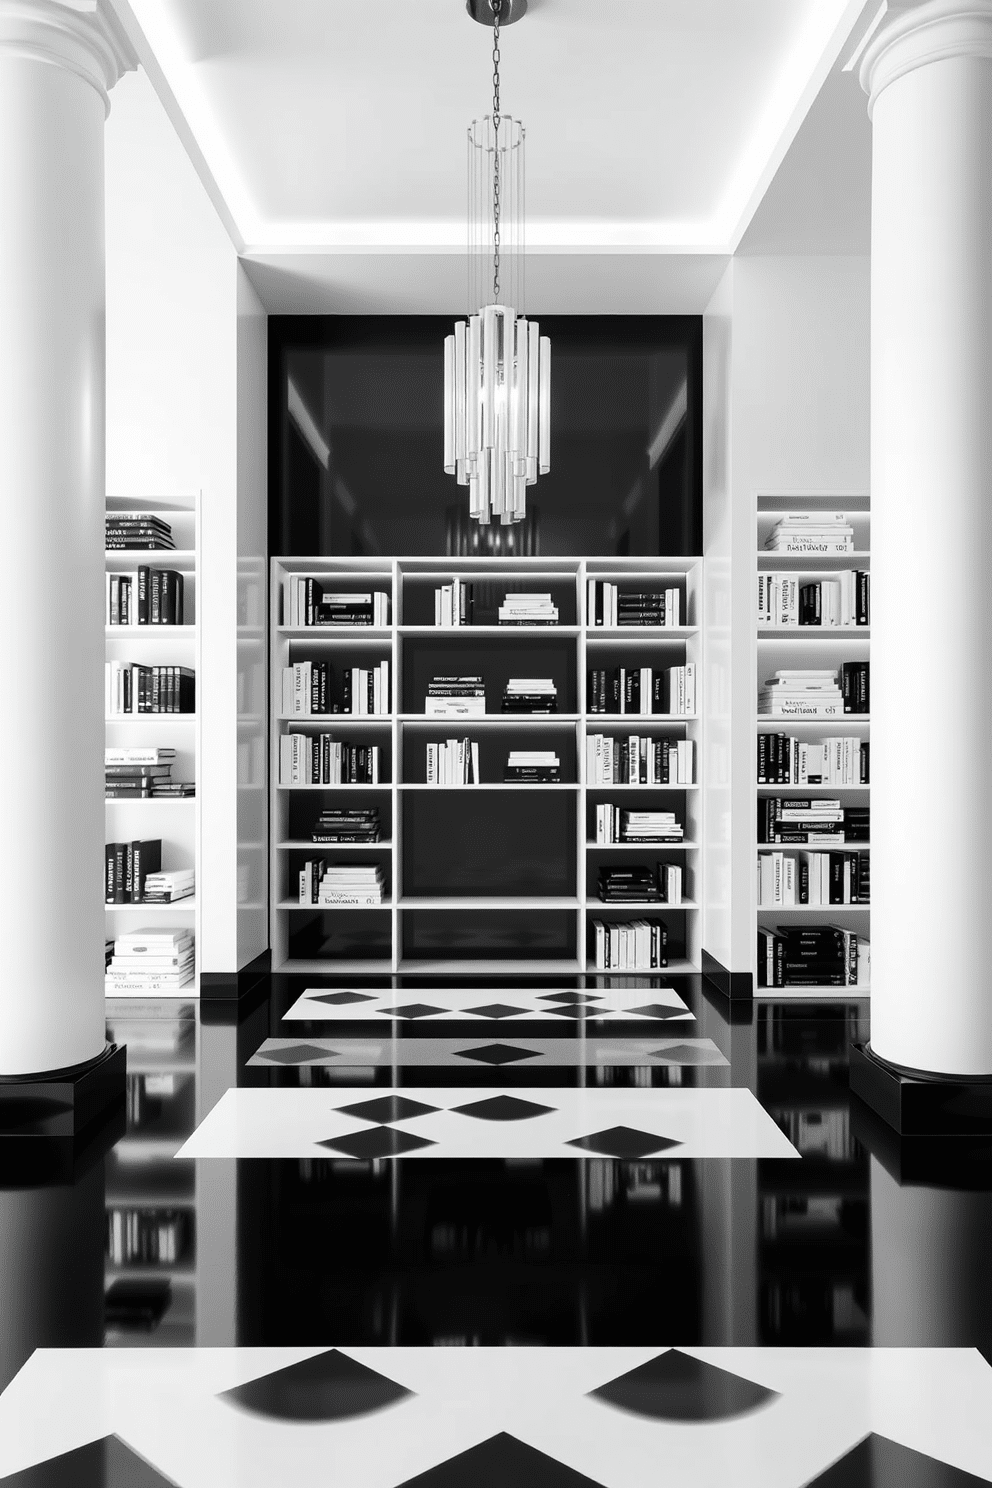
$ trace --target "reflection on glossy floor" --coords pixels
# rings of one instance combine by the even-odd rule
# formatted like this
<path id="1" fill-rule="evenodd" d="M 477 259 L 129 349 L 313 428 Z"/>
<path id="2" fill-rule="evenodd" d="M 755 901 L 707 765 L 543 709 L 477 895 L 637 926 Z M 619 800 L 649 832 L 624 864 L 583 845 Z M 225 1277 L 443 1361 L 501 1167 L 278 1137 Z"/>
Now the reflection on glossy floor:
<path id="1" fill-rule="evenodd" d="M 416 1404 L 385 1403 L 382 1416 L 328 1425 L 324 1447 L 350 1484 L 653 1484 L 648 1465 L 664 1459 L 675 1480 L 825 1485 L 905 1481 L 922 1486 L 992 1479 L 981 1397 L 992 1388 L 991 1171 L 986 1154 L 958 1149 L 936 1164 L 889 1141 L 847 1093 L 848 1047 L 867 1033 L 868 1003 L 756 1004 L 741 1013 L 688 977 L 677 987 L 693 1018 L 663 1029 L 650 1013 L 608 1029 L 587 1019 L 455 1021 L 346 1019 L 298 1018 L 304 984 L 277 978 L 240 1018 L 155 1002 L 112 1005 L 112 1035 L 129 1046 L 127 1131 L 106 1154 L 79 1154 L 74 1172 L 0 1187 L 0 1385 L 0 1480 L 28 1484 L 324 1482 L 287 1423 L 263 1446 L 252 1409 L 217 1404 L 225 1391 L 330 1351 L 333 1390 L 352 1400 L 358 1364 L 413 1394 Z M 680 1400 L 711 1398 L 693 1373 L 700 1360 L 746 1383 L 717 1389 L 776 1392 L 734 1418 L 743 1445 L 706 1446 L 714 1418 L 696 1417 L 688 1457 L 684 1423 L 643 1404 L 660 1398 L 654 1368 Z M 736 1108 L 735 1147 L 700 1145 L 704 1110 L 728 1100 Z M 633 1409 L 589 1393 L 657 1359 Z M 308 1112 L 303 1146 L 259 1144 Z M 513 1004 L 513 986 L 476 987 L 470 1006 Z M 51 1428 L 51 1392 L 82 1403 Z M 82 1446 L 86 1452 L 32 1477 L 21 1470 Z M 661 985 L 630 990 L 644 1009 L 657 1005 Z M 530 1359 L 547 1409 L 527 1398 Z M 438 1345 L 477 1345 L 471 1356 L 431 1351 Z M 300 1398 L 324 1399 L 320 1378 Z"/>

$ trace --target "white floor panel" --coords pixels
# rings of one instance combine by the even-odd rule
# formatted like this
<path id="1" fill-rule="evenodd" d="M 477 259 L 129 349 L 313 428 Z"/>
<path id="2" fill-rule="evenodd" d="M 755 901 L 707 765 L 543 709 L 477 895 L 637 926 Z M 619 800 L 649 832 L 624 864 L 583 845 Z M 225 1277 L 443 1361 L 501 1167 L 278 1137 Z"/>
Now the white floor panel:
<path id="1" fill-rule="evenodd" d="M 678 993 L 671 987 L 610 988 L 597 991 L 530 989 L 455 989 L 422 988 L 395 990 L 308 987 L 284 1016 L 284 1020 L 402 1022 L 477 1021 L 481 1022 L 554 1021 L 583 1024 L 591 1021 L 612 1023 L 631 1022 L 694 1021 L 694 1016 Z"/>
<path id="2" fill-rule="evenodd" d="M 491 1042 L 462 1038 L 331 1039 L 317 1038 L 267 1038 L 247 1064 L 263 1067 L 335 1066 L 342 1069 L 371 1067 L 403 1068 L 484 1066 L 489 1060 L 478 1053 L 492 1047 Z M 581 1036 L 573 1039 L 536 1039 L 498 1038 L 499 1045 L 522 1056 L 519 1065 L 529 1069 L 544 1066 L 592 1067 L 708 1066 L 729 1068 L 729 1062 L 710 1038 L 656 1038 L 652 1040 L 609 1038 L 605 1043 L 594 1037 Z M 506 1063 L 518 1063 L 507 1055 Z"/>
<path id="3" fill-rule="evenodd" d="M 658 1488 L 805 1488 L 833 1466 L 832 1483 L 947 1485 L 992 1480 L 992 1371 L 975 1349 L 666 1349 L 656 1348 L 278 1348 L 170 1350 L 39 1350 L 0 1398 L 0 1477 L 47 1463 L 30 1477 L 41 1488 L 85 1480 L 55 1459 L 113 1434 L 149 1465 L 149 1480 L 182 1488 L 321 1488 L 333 1482 L 356 1488 L 538 1482 L 554 1488 Z M 911 1477 L 844 1472 L 868 1440 L 901 1467 L 913 1452 Z M 494 1459 L 507 1464 L 504 1477 L 493 1472 Z"/>
<path id="4" fill-rule="evenodd" d="M 368 1086 L 355 1088 L 229 1089 L 176 1155 L 180 1158 L 352 1158 L 367 1160 L 390 1157 L 531 1159 L 588 1157 L 645 1158 L 797 1158 L 800 1154 L 747 1089 L 477 1088 L 410 1088 L 392 1091 Z"/>

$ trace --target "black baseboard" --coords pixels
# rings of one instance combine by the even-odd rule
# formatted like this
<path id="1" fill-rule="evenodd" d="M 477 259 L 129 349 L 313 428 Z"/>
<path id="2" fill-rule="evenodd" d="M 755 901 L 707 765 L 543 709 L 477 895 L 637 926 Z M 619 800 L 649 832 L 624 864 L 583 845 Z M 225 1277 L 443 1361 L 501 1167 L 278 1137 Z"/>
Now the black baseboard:
<path id="1" fill-rule="evenodd" d="M 76 1138 L 98 1123 L 107 1120 L 124 1100 L 126 1091 L 126 1048 L 110 1043 L 99 1057 L 79 1066 L 33 1074 L 0 1077 L 0 1136 L 27 1140 Z"/>
<path id="2" fill-rule="evenodd" d="M 269 976 L 271 968 L 271 950 L 266 950 L 238 971 L 227 973 L 200 973 L 200 1003 L 238 1003 L 250 997 L 260 982 Z"/>
<path id="3" fill-rule="evenodd" d="M 714 957 L 704 949 L 701 954 L 701 968 L 703 976 L 727 999 L 733 1002 L 754 1000 L 753 977 L 750 972 L 730 972 Z"/>
<path id="4" fill-rule="evenodd" d="M 992 1079 L 919 1074 L 901 1070 L 878 1057 L 868 1044 L 852 1046 L 850 1056 L 850 1089 L 894 1131 L 904 1136 L 992 1136 Z"/>
<path id="5" fill-rule="evenodd" d="M 850 1131 L 855 1140 L 874 1157 L 900 1187 L 919 1187 L 988 1193 L 992 1188 L 992 1136 L 954 1135 L 900 1135 L 857 1095 L 852 1093 L 850 1100 Z"/>

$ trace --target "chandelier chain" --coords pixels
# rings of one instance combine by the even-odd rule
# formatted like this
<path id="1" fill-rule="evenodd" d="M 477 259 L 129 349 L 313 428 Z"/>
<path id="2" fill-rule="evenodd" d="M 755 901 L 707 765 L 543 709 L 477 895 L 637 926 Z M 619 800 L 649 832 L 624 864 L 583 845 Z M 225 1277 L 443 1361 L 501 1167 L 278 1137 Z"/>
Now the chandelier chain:
<path id="1" fill-rule="evenodd" d="M 500 24 L 503 0 L 490 0 L 494 16 L 493 79 L 493 118 L 494 140 L 493 163 L 493 286 L 494 302 L 499 303 L 500 289 L 501 217 L 501 183 L 499 130 L 501 121 L 500 110 Z"/>

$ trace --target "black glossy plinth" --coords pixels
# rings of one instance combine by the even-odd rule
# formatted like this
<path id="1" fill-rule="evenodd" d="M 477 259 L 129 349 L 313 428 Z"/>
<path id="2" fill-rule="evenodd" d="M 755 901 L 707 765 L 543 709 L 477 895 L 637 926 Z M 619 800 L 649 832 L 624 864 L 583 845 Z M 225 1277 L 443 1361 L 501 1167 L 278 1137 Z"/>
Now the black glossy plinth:
<path id="1" fill-rule="evenodd" d="M 857 1095 L 852 1095 L 850 1101 L 850 1128 L 852 1137 L 875 1158 L 900 1187 L 923 1187 L 935 1189 L 989 1193 L 992 1189 L 992 1136 L 960 1134 L 948 1135 L 900 1135 Z"/>
<path id="2" fill-rule="evenodd" d="M 730 1003 L 752 1003 L 754 999 L 754 978 L 750 972 L 732 972 L 723 966 L 717 959 L 704 949 L 701 958 L 701 967 L 704 978 Z"/>
<path id="3" fill-rule="evenodd" d="M 271 953 L 266 951 L 238 971 L 226 973 L 200 973 L 199 990 L 201 1010 L 204 1004 L 235 1006 L 244 1003 L 251 1004 L 257 996 L 260 985 L 267 982 L 271 967 Z"/>
<path id="4" fill-rule="evenodd" d="M 39 1074 L 0 1077 L 0 1137 L 24 1139 L 73 1139 L 113 1114 L 114 1108 L 124 1101 L 126 1090 L 126 1048 L 111 1043 L 98 1058 L 83 1065 Z"/>
<path id="5" fill-rule="evenodd" d="M 917 1077 L 899 1070 L 876 1056 L 868 1045 L 853 1045 L 850 1057 L 850 1089 L 896 1132 L 904 1136 L 975 1136 L 992 1135 L 992 1080 L 938 1076 Z"/>

